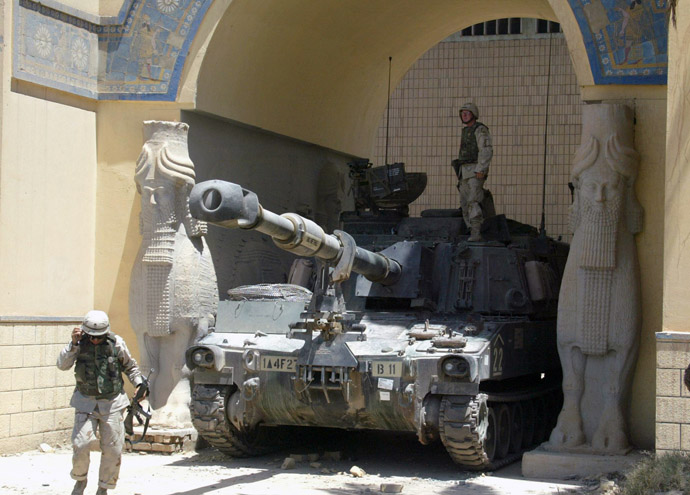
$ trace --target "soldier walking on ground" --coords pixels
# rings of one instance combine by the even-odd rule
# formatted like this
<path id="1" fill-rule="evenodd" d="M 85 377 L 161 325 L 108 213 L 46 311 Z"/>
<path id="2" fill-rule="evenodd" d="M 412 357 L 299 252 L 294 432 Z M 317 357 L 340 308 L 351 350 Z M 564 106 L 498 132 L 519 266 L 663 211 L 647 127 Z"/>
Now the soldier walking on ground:
<path id="1" fill-rule="evenodd" d="M 71 340 L 60 353 L 56 366 L 62 370 L 68 370 L 75 366 L 76 388 L 69 404 L 76 409 L 72 435 L 73 455 L 71 477 L 76 480 L 72 495 L 82 495 L 86 486 L 90 460 L 90 444 L 98 437 L 100 441 L 101 457 L 97 495 L 106 495 L 108 489 L 114 489 L 118 479 L 125 436 L 123 421 L 123 414 L 129 402 L 124 391 L 123 371 L 134 386 L 139 387 L 144 381 L 136 362 L 131 356 L 123 339 L 110 331 L 109 318 L 105 312 L 94 310 L 87 313 L 81 326 L 73 329 Z"/>
<path id="2" fill-rule="evenodd" d="M 487 177 L 493 153 L 491 134 L 487 126 L 478 121 L 479 115 L 478 108 L 474 103 L 468 102 L 463 105 L 460 110 L 460 117 L 464 126 L 462 131 L 461 142 L 458 159 L 452 160 L 452 165 L 458 180 L 457 186 L 460 196 L 460 205 L 465 223 L 470 229 L 469 241 L 474 242 L 483 240 L 480 232 L 483 219 L 483 213 L 480 205 L 484 197 L 483 185 Z"/>

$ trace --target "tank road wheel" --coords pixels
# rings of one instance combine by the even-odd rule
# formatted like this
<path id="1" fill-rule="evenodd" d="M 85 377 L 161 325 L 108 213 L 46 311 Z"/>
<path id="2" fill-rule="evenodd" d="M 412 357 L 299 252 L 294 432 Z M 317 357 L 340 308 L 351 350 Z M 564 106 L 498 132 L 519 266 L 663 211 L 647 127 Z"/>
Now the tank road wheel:
<path id="1" fill-rule="evenodd" d="M 234 457 L 245 457 L 261 455 L 271 450 L 272 443 L 267 437 L 265 429 L 259 426 L 245 431 L 240 431 L 231 424 L 225 414 L 227 401 L 236 390 L 236 387 L 201 385 L 194 385 L 190 407 L 193 424 L 199 435 L 220 451 Z"/>
<path id="2" fill-rule="evenodd" d="M 493 462 L 496 457 L 498 439 L 497 432 L 497 423 L 495 410 L 492 406 L 488 411 L 485 420 L 485 434 L 482 443 L 485 452 L 489 460 Z"/>
<path id="3" fill-rule="evenodd" d="M 523 425 L 524 424 L 522 405 L 518 402 L 513 402 L 510 407 L 510 416 L 511 420 L 510 431 L 510 443 L 509 452 L 514 453 L 520 451 L 522 447 L 522 442 L 524 434 Z"/>
<path id="4" fill-rule="evenodd" d="M 442 442 L 453 461 L 468 470 L 490 469 L 495 447 L 495 439 L 493 414 L 486 404 L 486 395 L 481 394 L 475 397 L 459 396 L 446 396 L 442 398 L 439 416 L 439 429 Z"/>
<path id="5" fill-rule="evenodd" d="M 508 453 L 510 445 L 511 435 L 511 423 L 510 410 L 506 404 L 500 404 L 495 408 L 496 414 L 496 459 L 503 459 Z"/>

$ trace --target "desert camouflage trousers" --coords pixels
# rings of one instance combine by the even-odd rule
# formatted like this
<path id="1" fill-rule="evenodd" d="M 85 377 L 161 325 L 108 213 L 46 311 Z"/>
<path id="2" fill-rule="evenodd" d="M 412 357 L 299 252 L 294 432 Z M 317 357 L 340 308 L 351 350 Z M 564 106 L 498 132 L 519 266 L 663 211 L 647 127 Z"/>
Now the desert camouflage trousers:
<path id="1" fill-rule="evenodd" d="M 460 205 L 465 223 L 470 229 L 480 229 L 483 219 L 483 215 L 481 207 L 481 203 L 484 198 L 484 193 L 483 186 L 486 179 L 470 178 L 459 180 L 457 188 L 460 196 Z"/>
<path id="2" fill-rule="evenodd" d="M 101 452 L 101 459 L 99 471 L 99 488 L 114 489 L 118 480 L 125 437 L 123 415 L 123 410 L 106 414 L 100 414 L 97 408 L 91 413 L 76 412 L 72 437 L 73 455 L 71 477 L 76 480 L 87 480 L 90 461 L 90 452 L 94 443 L 98 441 Z"/>

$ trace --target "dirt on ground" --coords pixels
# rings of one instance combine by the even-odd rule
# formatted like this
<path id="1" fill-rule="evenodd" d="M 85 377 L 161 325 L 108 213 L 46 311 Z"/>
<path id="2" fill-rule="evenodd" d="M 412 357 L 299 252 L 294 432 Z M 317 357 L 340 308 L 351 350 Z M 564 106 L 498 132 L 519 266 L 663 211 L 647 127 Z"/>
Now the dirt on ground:
<path id="1" fill-rule="evenodd" d="M 465 472 L 452 462 L 441 445 L 422 446 L 414 436 L 362 432 L 344 433 L 334 436 L 318 433 L 275 453 L 255 458 L 231 458 L 211 448 L 167 455 L 159 454 L 125 453 L 117 489 L 107 492 L 112 495 L 293 495 L 329 495 L 395 493 L 429 495 L 461 495 L 598 493 L 604 492 L 601 480 L 575 480 L 564 481 L 528 480 L 521 476 L 520 461 L 491 473 Z M 0 457 L 0 493 L 10 495 L 18 494 L 37 495 L 70 494 L 74 482 L 69 476 L 71 465 L 71 448 L 56 445 L 53 452 L 34 451 Z M 93 452 L 86 494 L 94 494 L 97 488 L 99 453 Z M 284 460 L 292 455 L 297 460 L 292 468 Z"/>

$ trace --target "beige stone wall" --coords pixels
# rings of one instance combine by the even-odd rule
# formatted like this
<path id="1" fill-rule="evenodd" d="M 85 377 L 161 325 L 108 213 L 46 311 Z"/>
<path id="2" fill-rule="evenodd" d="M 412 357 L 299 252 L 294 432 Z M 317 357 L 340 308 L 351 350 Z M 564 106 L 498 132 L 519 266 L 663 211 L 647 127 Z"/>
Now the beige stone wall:
<path id="1" fill-rule="evenodd" d="M 56 360 L 60 351 L 69 340 L 74 323 L 66 320 L 47 322 L 23 321 L 4 318 L 0 321 L 0 455 L 10 453 L 35 449 L 42 443 L 68 445 L 75 412 L 69 405 L 75 382 L 73 373 L 60 371 L 56 366 Z"/>
<path id="2" fill-rule="evenodd" d="M 575 73 L 564 37 L 556 34 L 551 41 L 547 36 L 536 39 L 499 39 L 488 41 L 445 41 L 432 48 L 415 63 L 391 95 L 388 163 L 403 161 L 410 172 L 426 171 L 428 178 L 427 190 L 411 207 L 412 216 L 431 208 L 458 208 L 459 202 L 455 177 L 449 162 L 457 157 L 462 126 L 457 112 L 464 101 L 473 101 L 479 106 L 480 120 L 490 128 L 493 138 L 494 156 L 486 186 L 493 194 L 497 212 L 537 227 L 541 221 L 547 90 L 549 95 L 546 168 L 546 229 L 549 234 L 569 239 L 568 220 L 570 160 L 580 141 L 580 107 L 582 103 Z M 372 156 L 373 165 L 384 165 L 386 153 L 386 115 L 384 111 Z"/>
<path id="3" fill-rule="evenodd" d="M 690 393 L 683 383 L 683 372 L 690 362 L 690 333 L 670 332 L 658 332 L 657 336 L 656 385 L 656 452 L 664 452 L 676 450 L 690 451 Z"/>

